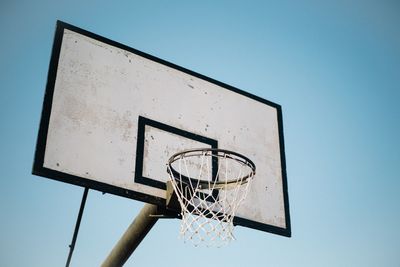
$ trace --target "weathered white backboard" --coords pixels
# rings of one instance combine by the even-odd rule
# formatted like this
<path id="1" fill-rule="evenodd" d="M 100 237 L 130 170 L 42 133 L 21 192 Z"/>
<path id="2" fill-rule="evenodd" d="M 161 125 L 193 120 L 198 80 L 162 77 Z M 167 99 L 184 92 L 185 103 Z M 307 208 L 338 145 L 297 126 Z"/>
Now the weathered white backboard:
<path id="1" fill-rule="evenodd" d="M 257 166 L 257 173 L 247 198 L 240 208 L 235 219 L 235 224 L 287 236 L 291 235 L 287 189 L 281 109 L 279 105 L 144 53 L 65 23 L 58 21 L 52 54 L 33 170 L 34 174 L 82 186 L 159 205 L 165 205 L 165 191 L 167 178 L 166 163 L 171 155 L 181 150 L 204 147 L 222 148 L 238 152 L 250 158 Z"/>

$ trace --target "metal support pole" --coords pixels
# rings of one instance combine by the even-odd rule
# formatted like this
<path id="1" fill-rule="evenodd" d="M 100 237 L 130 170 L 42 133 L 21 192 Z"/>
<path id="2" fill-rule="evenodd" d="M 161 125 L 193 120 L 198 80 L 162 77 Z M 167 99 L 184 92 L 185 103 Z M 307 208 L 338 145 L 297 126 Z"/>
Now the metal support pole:
<path id="1" fill-rule="evenodd" d="M 70 249 L 66 264 L 66 267 L 67 267 L 71 264 L 70 263 L 75 246 L 78 234 L 81 221 L 85 205 L 89 189 L 89 188 L 86 187 L 83 194 L 81 202 L 80 209 L 78 215 L 76 224 L 73 236 L 71 243 L 69 246 Z"/>
<path id="2" fill-rule="evenodd" d="M 125 232 L 118 242 L 114 247 L 108 256 L 104 261 L 101 266 L 104 267 L 118 267 L 122 266 L 127 260 L 154 225 L 159 218 L 151 215 L 157 215 L 158 209 L 156 205 L 149 204 L 145 204 L 140 212 Z"/>

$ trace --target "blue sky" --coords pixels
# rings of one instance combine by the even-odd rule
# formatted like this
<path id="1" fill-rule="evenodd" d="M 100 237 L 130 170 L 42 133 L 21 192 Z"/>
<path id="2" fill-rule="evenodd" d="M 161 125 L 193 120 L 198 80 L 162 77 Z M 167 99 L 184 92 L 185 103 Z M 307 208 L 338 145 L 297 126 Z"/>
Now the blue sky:
<path id="1" fill-rule="evenodd" d="M 236 227 L 237 241 L 222 249 L 193 248 L 177 239 L 179 220 L 160 220 L 128 261 L 126 266 L 200 266 L 364 266 L 400 266 L 400 178 L 398 168 L 400 164 L 399 142 L 400 130 L 400 5 L 398 1 L 135 1 L 21 1 L 1 0 L 0 5 L 0 30 L 1 126 L 0 233 L 0 266 L 61 266 L 65 264 L 83 189 L 75 186 L 31 175 L 31 170 L 56 20 L 62 20 L 239 88 L 282 105 L 283 112 L 292 232 L 292 239 L 249 229 Z M 143 203 L 90 190 L 71 266 L 98 266 L 142 207 Z"/>

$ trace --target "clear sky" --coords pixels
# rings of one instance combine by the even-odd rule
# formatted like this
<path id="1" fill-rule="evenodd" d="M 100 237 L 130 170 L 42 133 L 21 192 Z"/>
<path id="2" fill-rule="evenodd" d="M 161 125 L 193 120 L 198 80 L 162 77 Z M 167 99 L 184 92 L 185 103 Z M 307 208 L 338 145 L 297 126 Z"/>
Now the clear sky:
<path id="1" fill-rule="evenodd" d="M 400 266 L 400 177 L 399 173 L 400 159 L 400 3 L 394 0 L 368 1 L 90 1 L 0 0 L 0 91 L 1 124 L 0 235 L 0 266 L 65 266 L 83 188 L 31 175 L 31 170 L 56 20 L 62 20 L 208 76 L 282 105 L 283 111 L 292 232 L 293 236 L 288 238 L 239 227 L 235 231 L 238 240 L 221 249 L 195 248 L 178 240 L 179 220 L 160 220 L 129 260 L 125 266 L 315 266 Z M 90 190 L 71 266 L 98 266 L 142 207 L 143 203 Z"/>

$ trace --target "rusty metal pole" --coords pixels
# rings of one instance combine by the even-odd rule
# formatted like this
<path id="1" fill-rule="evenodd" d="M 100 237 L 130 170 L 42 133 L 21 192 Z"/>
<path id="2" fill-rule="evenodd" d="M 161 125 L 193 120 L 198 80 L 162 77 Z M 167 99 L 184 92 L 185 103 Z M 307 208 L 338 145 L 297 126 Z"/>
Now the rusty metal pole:
<path id="1" fill-rule="evenodd" d="M 108 256 L 104 261 L 101 266 L 104 267 L 118 267 L 122 266 L 127 260 L 154 225 L 157 221 L 159 217 L 151 215 L 157 215 L 158 209 L 156 205 L 149 204 L 145 204 L 140 212 L 125 232 L 118 242 L 114 247 Z"/>

